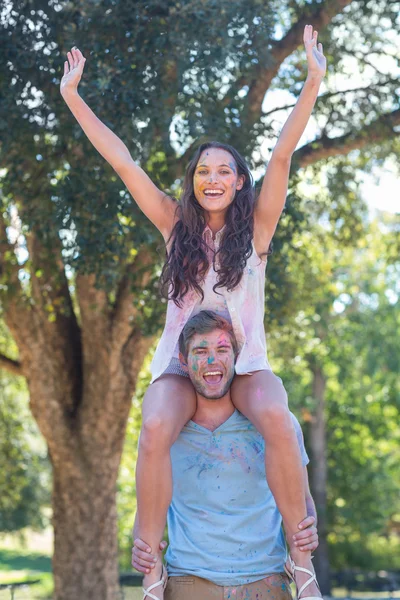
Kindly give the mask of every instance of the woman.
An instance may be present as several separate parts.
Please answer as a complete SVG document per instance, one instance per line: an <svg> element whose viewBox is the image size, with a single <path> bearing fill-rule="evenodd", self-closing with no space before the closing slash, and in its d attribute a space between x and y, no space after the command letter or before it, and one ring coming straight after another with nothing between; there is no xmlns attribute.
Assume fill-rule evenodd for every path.
<svg viewBox="0 0 400 600"><path fill-rule="evenodd" d="M306 513L303 477L298 447L287 404L287 396L280 379L273 374L267 360L263 325L264 303L264 283L266 258L286 197L291 157L309 119L326 66L321 43L317 45L317 32L308 24L303 32L308 64L308 76L301 94L281 133L268 165L259 197L255 200L252 178L244 160L232 147L214 142L200 146L187 169L180 204L160 191L139 166L134 163L126 146L94 114L79 96L77 89L86 61L81 52L73 47L64 66L64 76L61 82L61 94L91 142L122 179L144 213L163 235L166 244L167 258L162 275L162 290L169 297L166 324L152 363L152 382L145 395L137 466L138 530L141 538L153 549L159 549L172 492L171 464L169 450L184 425L195 412L195 394L190 381L179 365L177 347L179 334L189 317L204 309L214 310L231 321L240 346L232 392L233 403L257 428L265 438L267 479L281 513L290 550L288 570L294 578L302 599L320 596L312 566L310 552L298 550L294 537ZM156 552L154 567L144 578L144 598L162 598L166 578L160 552ZM210 364L209 379L219 377Z"/></svg>

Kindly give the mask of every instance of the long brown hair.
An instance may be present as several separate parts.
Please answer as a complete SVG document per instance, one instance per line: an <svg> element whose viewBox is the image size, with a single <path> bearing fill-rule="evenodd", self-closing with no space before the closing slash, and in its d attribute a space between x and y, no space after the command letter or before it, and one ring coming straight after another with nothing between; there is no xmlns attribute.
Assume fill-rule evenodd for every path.
<svg viewBox="0 0 400 600"><path fill-rule="evenodd" d="M224 287L230 292L239 285L246 263L252 252L253 226L253 217L255 197L253 178L245 161L232 146L213 141L200 145L189 164L185 174L181 199L177 209L178 219L171 234L172 243L160 277L161 294L167 299L171 299L179 306L190 289L195 289L203 300L204 295L201 285L210 266L203 237L203 232L206 225L205 212L197 200L194 193L193 176L200 157L204 151L210 148L223 149L231 154L237 164L238 176L244 176L244 183L242 189L236 191L235 196L226 213L225 227L218 252L214 258L214 267L217 273L217 282L213 289Z"/></svg>

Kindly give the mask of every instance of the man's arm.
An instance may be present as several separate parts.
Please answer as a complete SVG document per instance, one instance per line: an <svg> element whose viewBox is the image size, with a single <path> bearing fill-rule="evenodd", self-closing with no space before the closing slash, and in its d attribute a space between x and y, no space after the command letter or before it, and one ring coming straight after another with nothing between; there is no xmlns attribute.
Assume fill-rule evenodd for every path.
<svg viewBox="0 0 400 600"><path fill-rule="evenodd" d="M299 525L300 531L293 536L296 546L302 551L314 551L318 546L317 519L317 515L314 501L311 494L309 483L307 467L305 466L303 471L304 477L305 498L307 511L307 517Z"/></svg>

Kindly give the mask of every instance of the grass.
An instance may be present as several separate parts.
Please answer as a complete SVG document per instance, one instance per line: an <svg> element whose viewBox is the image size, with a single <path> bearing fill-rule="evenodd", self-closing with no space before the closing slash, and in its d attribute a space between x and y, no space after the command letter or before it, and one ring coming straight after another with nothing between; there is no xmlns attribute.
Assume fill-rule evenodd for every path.
<svg viewBox="0 0 400 600"><path fill-rule="evenodd" d="M42 554L36 554L31 552L25 553L16 550L0 549L0 583L5 573L5 572L22 571L46 573L51 573L51 561L50 557Z"/></svg>
<svg viewBox="0 0 400 600"><path fill-rule="evenodd" d="M30 552L5 548L0 548L0 585L15 584L35 580L40 580L40 583L32 585L20 586L14 588L0 589L0 600L51 600L53 591L53 585L51 565L51 557L40 553ZM142 596L141 587L124 587L121 594L121 600L142 600Z"/></svg>
<svg viewBox="0 0 400 600"><path fill-rule="evenodd" d="M9 600L12 598L15 600L25 599L34 600L41 600L51 598L52 594L53 586L50 557L39 553L21 551L2 548L0 551L0 584L22 583L32 581L39 580L39 583L29 586L16 587L13 591L13 596L10 589L6 589L0 590L0 600Z"/></svg>

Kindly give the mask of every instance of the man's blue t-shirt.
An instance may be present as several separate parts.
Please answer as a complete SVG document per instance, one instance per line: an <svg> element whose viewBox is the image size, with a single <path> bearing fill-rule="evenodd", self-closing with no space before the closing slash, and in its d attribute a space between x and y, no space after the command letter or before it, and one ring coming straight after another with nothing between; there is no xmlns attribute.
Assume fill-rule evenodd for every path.
<svg viewBox="0 0 400 600"><path fill-rule="evenodd" d="M186 424L171 450L173 477L173 496L168 515L169 545L166 555L169 576L195 575L222 586L241 585L259 580L270 574L282 572L286 556L286 546L281 526L282 520L266 480L264 460L264 440L254 427L239 411L235 410L231 417L213 432L191 421ZM296 418L292 415L301 451L303 466L309 462L304 446L301 428Z"/></svg>

